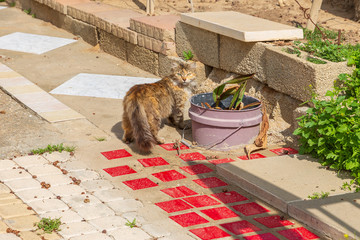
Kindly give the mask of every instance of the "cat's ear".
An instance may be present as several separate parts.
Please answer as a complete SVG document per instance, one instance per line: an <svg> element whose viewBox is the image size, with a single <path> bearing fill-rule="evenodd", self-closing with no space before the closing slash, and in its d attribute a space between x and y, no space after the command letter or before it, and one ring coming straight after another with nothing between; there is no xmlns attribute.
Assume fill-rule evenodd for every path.
<svg viewBox="0 0 360 240"><path fill-rule="evenodd" d="M175 71L179 68L180 64L179 63L175 61L176 62L172 62L170 68L172 71Z"/></svg>

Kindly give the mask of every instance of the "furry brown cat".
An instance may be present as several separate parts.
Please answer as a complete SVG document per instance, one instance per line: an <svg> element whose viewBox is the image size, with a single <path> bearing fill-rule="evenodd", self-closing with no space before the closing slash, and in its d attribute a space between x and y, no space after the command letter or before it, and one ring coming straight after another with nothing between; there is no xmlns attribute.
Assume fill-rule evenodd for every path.
<svg viewBox="0 0 360 240"><path fill-rule="evenodd" d="M192 89L195 84L195 63L188 63L184 61L173 66L171 75L163 78L156 83L148 84L142 84L134 86L127 92L123 103L124 109L122 125L124 132L123 139L127 144L135 140L140 151L145 152L149 152L153 145L164 143L164 140L157 135L161 125L162 119L168 118L171 123L180 128L184 128L184 124L183 119L185 103L189 99Z"/></svg>

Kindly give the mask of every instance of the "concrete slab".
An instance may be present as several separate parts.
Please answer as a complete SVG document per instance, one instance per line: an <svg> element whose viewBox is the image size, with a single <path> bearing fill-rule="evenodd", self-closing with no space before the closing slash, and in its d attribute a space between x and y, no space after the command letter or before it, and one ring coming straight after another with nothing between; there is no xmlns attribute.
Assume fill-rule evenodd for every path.
<svg viewBox="0 0 360 240"><path fill-rule="evenodd" d="M104 98L123 99L127 91L133 86L137 84L148 83L152 83L160 80L156 78L145 78L122 76L95 74L80 73L63 84L56 88L49 93L53 94L57 94L68 95L80 96L99 97Z"/></svg>
<svg viewBox="0 0 360 240"><path fill-rule="evenodd" d="M241 41L248 42L283 40L303 39L303 31L300 29L282 24L267 20L244 14L237 12L229 11L223 12L208 12L186 13L181 14L181 22L183 22L193 26L236 39Z"/></svg>
<svg viewBox="0 0 360 240"><path fill-rule="evenodd" d="M302 155L288 155L284 156L256 159L249 161L244 161L221 164L216 166L218 173L242 188L279 209L286 212L289 203L306 199L315 192L321 193L321 191L328 192L332 195L347 193L340 189L344 181L350 181L350 177L340 175L339 177L335 171L329 170L322 166L314 159L308 156Z"/></svg>
<svg viewBox="0 0 360 240"><path fill-rule="evenodd" d="M7 8L8 7L0 6L0 10Z"/></svg>
<svg viewBox="0 0 360 240"><path fill-rule="evenodd" d="M40 35L24 33L18 32L10 34L0 37L0 48L2 49L29 53L40 54L47 52L66 45L71 43L76 42L76 40Z"/></svg>

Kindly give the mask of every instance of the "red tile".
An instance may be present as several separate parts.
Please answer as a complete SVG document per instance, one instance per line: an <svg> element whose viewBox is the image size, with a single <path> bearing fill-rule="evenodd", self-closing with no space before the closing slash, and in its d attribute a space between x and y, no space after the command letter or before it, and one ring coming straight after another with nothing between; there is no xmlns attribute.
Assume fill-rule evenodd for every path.
<svg viewBox="0 0 360 240"><path fill-rule="evenodd" d="M279 148L277 149L271 149L270 151L278 155L284 155L297 154L298 152L297 150L290 148Z"/></svg>
<svg viewBox="0 0 360 240"><path fill-rule="evenodd" d="M205 173L212 172L213 170L205 165L203 164L199 164L195 165L192 165L183 167L179 167L183 170L192 175L202 174Z"/></svg>
<svg viewBox="0 0 360 240"><path fill-rule="evenodd" d="M142 179L137 179L125 181L122 182L129 187L134 190L137 190L147 188L158 186L158 185L149 179L147 178L140 178Z"/></svg>
<svg viewBox="0 0 360 240"><path fill-rule="evenodd" d="M151 174L155 177L159 179L164 182L167 182L182 179L186 178L187 177L183 175L175 170L171 170L167 171Z"/></svg>
<svg viewBox="0 0 360 240"><path fill-rule="evenodd" d="M245 220L242 221L238 221L229 223L221 224L220 225L229 231L235 234L236 235L238 235L251 232L260 231L262 230L249 222Z"/></svg>
<svg viewBox="0 0 360 240"><path fill-rule="evenodd" d="M242 237L246 240L278 240L280 239L276 237L272 234L270 233L267 233L263 234L255 235L244 237Z"/></svg>
<svg viewBox="0 0 360 240"><path fill-rule="evenodd" d="M208 223L209 221L194 212L190 212L190 213L183 214L172 216L170 216L170 220L171 219L183 227L186 227L201 224Z"/></svg>
<svg viewBox="0 0 360 240"><path fill-rule="evenodd" d="M295 224L287 220L282 220L280 216L269 216L267 217L255 218L253 219L265 226L269 228L273 228L285 226L291 225Z"/></svg>
<svg viewBox="0 0 360 240"><path fill-rule="evenodd" d="M180 154L179 156L182 160L186 161L201 160L205 160L206 158L205 156L197 152L193 152L195 153L190 153Z"/></svg>
<svg viewBox="0 0 360 240"><path fill-rule="evenodd" d="M109 168L103 169L106 172L113 177L129 174L136 173L136 171L131 168L127 165L123 166L121 166Z"/></svg>
<svg viewBox="0 0 360 240"><path fill-rule="evenodd" d="M220 208L215 208L202 210L200 211L214 220L219 220L223 219L228 218L238 217L240 215L238 215L234 212L233 211L226 207L218 207Z"/></svg>
<svg viewBox="0 0 360 240"><path fill-rule="evenodd" d="M179 187L163 189L161 191L165 193L174 198L179 198L189 196L196 195L197 193L190 189L184 186L179 186Z"/></svg>
<svg viewBox="0 0 360 240"><path fill-rule="evenodd" d="M238 211L246 216L254 215L263 213L267 212L271 212L269 210L254 202L250 202L252 203L248 203L237 205L231 206L237 211Z"/></svg>
<svg viewBox="0 0 360 240"><path fill-rule="evenodd" d="M290 240L307 240L320 239L320 237L319 237L303 227L299 227L301 228L290 229L279 231L277 232L280 234Z"/></svg>
<svg viewBox="0 0 360 240"><path fill-rule="evenodd" d="M170 143L166 144L161 144L160 146L166 150L169 151L173 151L177 149L175 148L174 147L174 143ZM180 150L185 150L190 148L185 145L181 143L180 144Z"/></svg>
<svg viewBox="0 0 360 240"><path fill-rule="evenodd" d="M195 196L182 199L196 207L200 207L211 206L220 204L221 203L217 201L206 195L201 195L203 196Z"/></svg>
<svg viewBox="0 0 360 240"><path fill-rule="evenodd" d="M177 200L173 200L162 202L156 203L154 204L161 208L165 211L169 213L186 210L189 209L194 208L188 204L180 199L175 199Z"/></svg>
<svg viewBox="0 0 360 240"><path fill-rule="evenodd" d="M131 154L124 149L119 149L121 150L117 150L105 152L101 152L101 154L107 158L109 160L120 158L122 158L132 156Z"/></svg>
<svg viewBox="0 0 360 240"><path fill-rule="evenodd" d="M224 192L212 194L210 195L220 200L221 202L226 203L231 203L243 201L247 200L249 199L245 197L234 191L229 191L231 192Z"/></svg>
<svg viewBox="0 0 360 240"><path fill-rule="evenodd" d="M145 167L160 166L164 165L168 165L170 164L161 157L156 157L154 158L138 159L139 162Z"/></svg>
<svg viewBox="0 0 360 240"><path fill-rule="evenodd" d="M228 185L227 183L215 177L210 177L208 178L199 179L193 180L193 181L199 185L205 188L212 188L224 186Z"/></svg>
<svg viewBox="0 0 360 240"><path fill-rule="evenodd" d="M232 162L236 161L230 158L226 158L224 159L219 159L213 160L209 160L209 162L215 165L225 163Z"/></svg>
<svg viewBox="0 0 360 240"><path fill-rule="evenodd" d="M209 240L214 239L227 237L232 236L219 228L215 226L210 226L212 227L207 227L195 229L188 230L203 240Z"/></svg>
<svg viewBox="0 0 360 240"><path fill-rule="evenodd" d="M256 154L250 154L250 159L254 159L265 158L267 157L263 155L258 153L254 153ZM246 155L238 157L239 159L244 160L249 160L247 156Z"/></svg>

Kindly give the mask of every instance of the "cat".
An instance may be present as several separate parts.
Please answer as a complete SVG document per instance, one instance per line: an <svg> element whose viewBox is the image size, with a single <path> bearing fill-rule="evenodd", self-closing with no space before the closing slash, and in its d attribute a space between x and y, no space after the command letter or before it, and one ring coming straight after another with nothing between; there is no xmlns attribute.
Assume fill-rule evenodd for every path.
<svg viewBox="0 0 360 240"><path fill-rule="evenodd" d="M127 144L134 141L141 152L150 152L151 148L156 144L160 144L164 143L164 139L158 136L162 120L166 118L174 125L182 129L184 128L184 117L185 103L188 101L195 86L195 80L196 76L195 71L195 62L188 62L182 61L173 65L171 69L172 74L154 83L135 85L127 92L123 102L124 112L123 111L122 127L124 131L123 140Z"/></svg>

